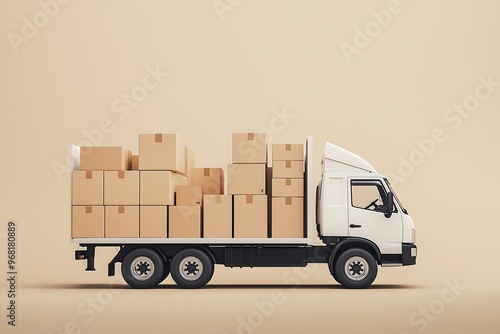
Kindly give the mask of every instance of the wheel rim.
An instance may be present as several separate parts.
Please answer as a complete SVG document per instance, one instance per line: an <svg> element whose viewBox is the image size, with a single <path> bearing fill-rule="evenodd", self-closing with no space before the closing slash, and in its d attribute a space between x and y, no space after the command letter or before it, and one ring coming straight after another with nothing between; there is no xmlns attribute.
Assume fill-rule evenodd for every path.
<svg viewBox="0 0 500 334"><path fill-rule="evenodd" d="M130 269L131 269L132 276L136 279L140 281L145 281L151 278L155 272L155 267L153 262L150 258L143 256L138 257L132 261Z"/></svg>
<svg viewBox="0 0 500 334"><path fill-rule="evenodd" d="M350 258L346 261L345 268L345 274L351 279L355 281L360 281L366 277L369 271L369 266L367 261L363 257L355 256Z"/></svg>
<svg viewBox="0 0 500 334"><path fill-rule="evenodd" d="M203 271L203 265L200 259L196 257L192 256L188 256L181 261L179 267L179 271L183 279L190 281L194 281L198 279L202 275Z"/></svg>

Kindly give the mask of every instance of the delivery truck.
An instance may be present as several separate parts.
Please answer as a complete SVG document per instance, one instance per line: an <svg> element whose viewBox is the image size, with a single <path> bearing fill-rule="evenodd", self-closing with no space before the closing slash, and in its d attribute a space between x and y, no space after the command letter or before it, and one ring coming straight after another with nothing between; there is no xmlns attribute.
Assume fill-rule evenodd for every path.
<svg viewBox="0 0 500 334"><path fill-rule="evenodd" d="M265 164L265 186L260 186L258 181L241 176L239 181L231 181L232 174L243 173L244 169L228 165L227 174L227 194L223 194L224 182L214 198L221 206L225 200L228 213L222 218L198 217L213 212L208 202L200 206L199 201L210 200L207 196L194 196L194 204L199 204L199 209L183 216L188 220L187 228L193 229L195 234L179 231L175 224L180 206L146 206L142 201L148 198L143 189L148 183L147 174L148 148L139 142L138 168L140 183L140 206L106 206L106 204L128 204L124 202L106 202L106 198L114 195L105 189L113 182L113 176L97 174L105 193L104 200L98 196L96 202L80 203L75 194L78 180L74 178L80 171L87 182L95 182L95 175L80 161L75 162L73 184L73 221L71 242L83 247L75 251L75 260L86 260L87 271L93 271L97 247L118 247L116 256L108 263L108 276L115 276L115 265L121 262L121 274L131 288L154 288L170 274L177 285L183 288L202 288L212 279L216 263L230 268L257 267L303 267L313 263L324 263L335 280L346 288L365 288L370 286L377 276L378 267L393 267L415 265L417 253L414 222L396 195L387 178L377 172L371 164L356 154L330 143L325 143L321 167L321 179L317 186L313 184L313 139L310 135L298 149L300 155L295 161L288 160L286 149L281 162L277 148L273 154L272 169ZM149 210L163 212L160 226L161 234L152 234ZM138 220L131 235L124 232L128 223L119 216L130 209ZM77 224L80 209L85 217L95 217L83 222L85 228L98 225L97 234L81 233ZM191 173L187 152L181 167L168 167L179 170L168 177ZM265 195L251 194L238 194L237 187L253 187ZM280 196L280 188L295 187L295 196ZM182 183L174 193L178 205L182 198ZM260 209L238 209L242 205L264 206ZM160 134L150 139L157 143L163 140ZM260 232L255 231L264 219L266 225ZM118 171L115 177L125 179L123 172ZM257 164L248 164L242 167L255 169ZM118 190L118 195L129 195L126 190ZM153 182L154 191L161 186L159 182ZM121 152L121 157L130 158L130 153ZM288 178L288 169L297 176ZM248 134L248 139L255 140L254 134ZM104 207L87 205L104 203ZM90 188L86 186L84 193L88 195ZM154 151L151 161L156 163ZM233 157L238 154L233 146ZM280 178L281 164L284 171ZM75 148L76 156L81 153ZM289 151L292 145L285 145ZM227 226L225 235L223 223ZM106 160L112 155L109 151Z"/></svg>

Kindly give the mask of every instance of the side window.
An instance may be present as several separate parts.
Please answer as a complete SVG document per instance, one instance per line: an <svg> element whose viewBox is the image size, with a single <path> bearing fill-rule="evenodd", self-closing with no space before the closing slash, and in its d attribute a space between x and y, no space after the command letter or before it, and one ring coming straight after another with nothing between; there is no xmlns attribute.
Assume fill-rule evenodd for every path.
<svg viewBox="0 0 500 334"><path fill-rule="evenodd" d="M373 211L377 211L384 212L387 202L387 195L385 190L380 181L372 180L351 180L351 202L354 207Z"/></svg>

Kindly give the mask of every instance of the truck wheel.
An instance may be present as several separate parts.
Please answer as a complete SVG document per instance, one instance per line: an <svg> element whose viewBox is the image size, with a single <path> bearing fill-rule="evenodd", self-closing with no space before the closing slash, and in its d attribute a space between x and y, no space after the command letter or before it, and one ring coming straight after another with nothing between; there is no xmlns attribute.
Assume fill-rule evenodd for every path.
<svg viewBox="0 0 500 334"><path fill-rule="evenodd" d="M336 274L335 267L335 263L333 258L331 254L328 264L328 265L330 272L332 276L337 283L341 283L340 282Z"/></svg>
<svg viewBox="0 0 500 334"><path fill-rule="evenodd" d="M170 273L170 260L166 260L168 261L164 262L164 269L162 277L160 281L160 283L164 281L168 276Z"/></svg>
<svg viewBox="0 0 500 334"><path fill-rule="evenodd" d="M162 258L156 252L146 248L142 248L140 249L135 249L129 252L125 257L122 263L121 269L122 271L122 275L127 284L133 288L151 288L156 286L165 278L163 277L165 270L165 264Z"/></svg>
<svg viewBox="0 0 500 334"><path fill-rule="evenodd" d="M212 277L214 270L214 265L210 257L204 252L197 249L186 249L179 252L172 258L171 265L171 272L173 280L180 286L184 288L198 288L202 287L208 283Z"/></svg>
<svg viewBox="0 0 500 334"><path fill-rule="evenodd" d="M344 287L354 289L361 289L370 286L377 276L378 266L373 256L364 249L351 249L344 252L337 258L335 265L335 276L337 276L338 280Z"/></svg>

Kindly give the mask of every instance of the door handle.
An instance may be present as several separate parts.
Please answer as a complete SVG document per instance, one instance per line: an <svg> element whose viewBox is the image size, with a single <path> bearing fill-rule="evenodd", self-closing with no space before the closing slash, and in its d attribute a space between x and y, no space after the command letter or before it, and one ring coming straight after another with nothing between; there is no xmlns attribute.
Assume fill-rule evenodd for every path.
<svg viewBox="0 0 500 334"><path fill-rule="evenodd" d="M349 224L350 228L359 228L363 226L356 224L350 224L350 226Z"/></svg>

